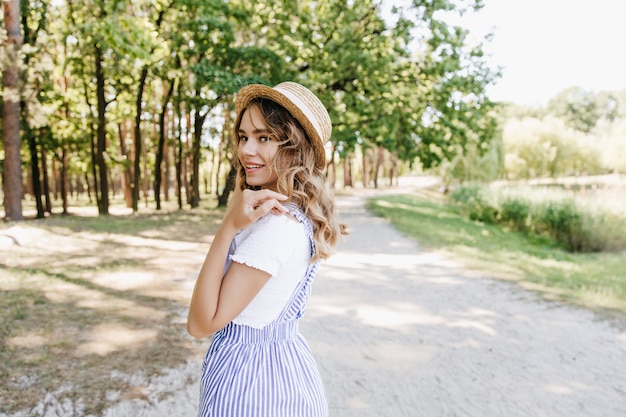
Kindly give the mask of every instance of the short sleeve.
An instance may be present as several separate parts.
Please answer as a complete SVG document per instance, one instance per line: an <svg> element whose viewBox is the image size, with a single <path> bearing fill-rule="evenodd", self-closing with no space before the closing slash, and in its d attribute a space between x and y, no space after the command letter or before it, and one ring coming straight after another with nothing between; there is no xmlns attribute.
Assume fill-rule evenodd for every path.
<svg viewBox="0 0 626 417"><path fill-rule="evenodd" d="M289 216L282 215L268 214L250 226L242 238L237 244L231 259L236 262L261 270L275 277L279 270L293 254L294 249L293 240L300 234L303 225Z"/></svg>

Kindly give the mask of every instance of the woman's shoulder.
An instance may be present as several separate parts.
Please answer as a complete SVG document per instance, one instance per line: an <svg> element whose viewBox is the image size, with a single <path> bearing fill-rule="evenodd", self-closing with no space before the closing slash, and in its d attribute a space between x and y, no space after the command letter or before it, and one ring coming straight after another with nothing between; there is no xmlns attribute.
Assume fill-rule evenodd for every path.
<svg viewBox="0 0 626 417"><path fill-rule="evenodd" d="M278 229L295 232L304 230L304 224L295 216L289 213L283 214L277 214L269 213L261 218L254 224L251 226L252 230L257 230L268 229L274 231Z"/></svg>
<svg viewBox="0 0 626 417"><path fill-rule="evenodd" d="M273 274L277 271L277 266L291 258L294 253L307 253L310 244L303 224L287 215L270 214L263 217L240 233L235 238L235 255L232 259L239 262L243 259L264 259L265 264L271 260L275 261L272 268L262 269Z"/></svg>

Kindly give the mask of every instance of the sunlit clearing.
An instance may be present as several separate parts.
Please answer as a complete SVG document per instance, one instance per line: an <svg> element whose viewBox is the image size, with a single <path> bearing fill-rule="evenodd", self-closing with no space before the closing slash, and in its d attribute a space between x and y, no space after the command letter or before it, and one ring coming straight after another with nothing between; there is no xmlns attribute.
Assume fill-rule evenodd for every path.
<svg viewBox="0 0 626 417"><path fill-rule="evenodd" d="M115 312L120 312L127 316L150 319L160 319L164 317L165 312L152 308L142 306L130 300L114 297L102 292L90 289L77 285L62 282L58 282L45 288L45 294L46 298L53 302L60 303L75 303L77 306L97 310Z"/></svg>
<svg viewBox="0 0 626 417"><path fill-rule="evenodd" d="M423 253L415 252L417 253L399 254L371 253L366 254L352 253L343 253L330 258L326 262L327 264L348 269L362 269L371 266L377 266L394 269L414 271L417 265L436 265L440 267L453 267L459 265L451 260L445 259L441 253L429 252Z"/></svg>
<svg viewBox="0 0 626 417"><path fill-rule="evenodd" d="M133 350L141 348L144 345L156 339L157 331L152 329L133 330L120 324L103 324L95 327L89 334L87 342L78 346L78 352L83 355L92 354L103 356L119 350Z"/></svg>
<svg viewBox="0 0 626 417"><path fill-rule="evenodd" d="M46 338L36 334L28 334L26 335L13 337L7 340L7 345L11 347L26 348L36 348L44 345L50 341Z"/></svg>
<svg viewBox="0 0 626 417"><path fill-rule="evenodd" d="M155 279L153 273L133 271L132 272L124 271L120 271L116 272L108 272L105 274L94 277L94 282L99 285L120 290L127 290L139 288L147 286L152 282L153 283Z"/></svg>
<svg viewBox="0 0 626 417"><path fill-rule="evenodd" d="M394 303L393 308L387 308L375 305L365 305L357 307L357 316L365 323L379 327L402 327L407 325L416 324L428 325L443 324L444 318L440 316L434 315L428 311L412 304L404 303Z"/></svg>

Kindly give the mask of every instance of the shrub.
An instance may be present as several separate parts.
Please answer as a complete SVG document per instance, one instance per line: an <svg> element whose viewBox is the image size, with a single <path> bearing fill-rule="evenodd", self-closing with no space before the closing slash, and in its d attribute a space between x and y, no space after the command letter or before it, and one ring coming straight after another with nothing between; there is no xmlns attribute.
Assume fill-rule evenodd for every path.
<svg viewBox="0 0 626 417"><path fill-rule="evenodd" d="M587 251L611 251L616 252L626 250L626 219L611 212L596 211L593 215L587 215L583 217L583 225L584 229L590 231L587 242L588 246Z"/></svg>
<svg viewBox="0 0 626 417"><path fill-rule="evenodd" d="M516 231L524 232L528 230L530 225L531 215L530 203L524 199L513 197L509 197L500 202L500 220Z"/></svg>
<svg viewBox="0 0 626 417"><path fill-rule="evenodd" d="M498 209L486 198L482 187L475 185L471 185L469 186L464 186L454 189L450 195L451 200L456 203L460 210L472 220L487 223L496 223L498 216Z"/></svg>
<svg viewBox="0 0 626 417"><path fill-rule="evenodd" d="M557 242L566 249L570 251L581 251L588 246L587 241L588 241L587 234L583 225L583 217L573 200L564 200L560 201L551 201L544 205L544 210L539 215L535 225L536 231L540 233L545 232Z"/></svg>
<svg viewBox="0 0 626 417"><path fill-rule="evenodd" d="M549 239L568 251L577 252L621 251L626 249L626 218L601 207L593 208L577 204L571 195L540 189L508 189L491 192L489 188L476 185L458 187L450 195L450 199L462 213L472 220L488 223L500 223L516 231L526 233L532 238Z"/></svg>

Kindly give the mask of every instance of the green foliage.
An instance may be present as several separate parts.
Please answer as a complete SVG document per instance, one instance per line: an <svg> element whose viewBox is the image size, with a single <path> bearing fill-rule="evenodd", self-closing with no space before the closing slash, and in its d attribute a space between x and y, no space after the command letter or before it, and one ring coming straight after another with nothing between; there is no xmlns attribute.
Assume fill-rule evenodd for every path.
<svg viewBox="0 0 626 417"><path fill-rule="evenodd" d="M565 249L574 252L578 252L595 250L588 245L587 233L583 227L583 215L573 200L567 199L568 200L551 201L547 202L538 212L536 220L534 224L535 232L539 234L546 233Z"/></svg>
<svg viewBox="0 0 626 417"><path fill-rule="evenodd" d="M472 220L487 223L495 223L499 214L497 209L488 199L482 187L478 185L470 185L466 186L455 188L450 195L451 201L455 202L460 210L467 215L468 218Z"/></svg>
<svg viewBox="0 0 626 417"><path fill-rule="evenodd" d="M526 199L518 198L506 198L500 202L500 221L512 229L518 231L525 231L530 227L531 217L531 208L530 204Z"/></svg>
<svg viewBox="0 0 626 417"><path fill-rule="evenodd" d="M503 140L505 156L504 168L506 177L510 179L545 177L554 177L568 175L595 174L602 172L601 154L597 141L567 127L562 120L551 117L547 117L541 120L532 118L516 119L509 119L503 129Z"/></svg>
<svg viewBox="0 0 626 417"><path fill-rule="evenodd" d="M482 144L488 149L484 150L479 149L476 144L468 144L465 149L460 148L457 155L451 160L444 160L439 167L431 170L441 177L446 187L455 182L462 183L485 183L493 181L499 178L504 168L504 153L502 140L498 137L494 137L491 142Z"/></svg>
<svg viewBox="0 0 626 417"><path fill-rule="evenodd" d="M609 309L622 314L626 313L626 257L619 253L569 253L554 245L547 244L544 240L534 238L530 239L521 233L514 233L503 227L472 221L442 200L425 192L420 194L387 196L370 199L367 204L369 210L387 219L401 232L418 241L420 246L433 250L440 250L461 260L465 267L481 270L481 275L519 282L526 287L530 285L551 299L558 298L605 312ZM476 191L472 186L472 190L457 193L458 198L471 201Z"/></svg>
<svg viewBox="0 0 626 417"><path fill-rule="evenodd" d="M447 164L472 179L485 179L472 165L492 150L489 144L496 134L493 104L486 96L485 88L499 76L485 64L483 43L471 44L467 29L447 22L446 15L460 15L483 6L479 0L462 1L410 2L394 8L395 16L384 16L381 1L307 0L298 1L190 0L127 0L54 2L55 1L21 2L26 40L32 40L30 75L24 82L26 92L32 92L29 109L33 128L42 128L41 146L70 172L88 173L89 178L107 169L104 160L131 167L133 179L149 179L140 160L153 161L157 150L153 138L160 134L160 114L168 121L166 143L190 140L195 144L188 153L180 152L192 168L185 173L195 176L206 149L198 149L199 138L210 136L227 141L227 135L220 135L233 120L224 114L232 105L233 94L243 85L254 82L272 85L285 80L300 81L317 93L330 111L333 122L333 148L340 156L351 157L356 149L385 149L397 161L431 167ZM111 173L110 181L121 182L120 169ZM225 150L226 144L214 139L210 145ZM165 101L166 91L175 84L171 100ZM187 182L197 186L198 178L186 178ZM218 165L229 158L225 151ZM98 171L91 169L97 160Z"/></svg>
<svg viewBox="0 0 626 417"><path fill-rule="evenodd" d="M564 90L551 99L548 105L548 111L553 115L562 118L572 128L584 133L590 133L600 119L605 119L611 121L615 120L618 115L618 98L613 94L604 92L598 93L591 92L578 87L571 87Z"/></svg>
<svg viewBox="0 0 626 417"><path fill-rule="evenodd" d="M593 250L619 253L626 248L626 222L624 217L609 211L598 211L591 215L587 215L582 217L583 226L583 230L594 231L587 236L586 244Z"/></svg>
<svg viewBox="0 0 626 417"><path fill-rule="evenodd" d="M527 188L511 192L511 190L495 190L475 185L458 187L450 193L449 200L458 212L462 213L471 220L492 224L501 224L511 229L522 233L534 239L548 238L563 248L571 252L620 251L626 249L626 217L620 216L607 209L590 211L570 197L563 197L554 191L550 197L542 190L531 191Z"/></svg>

